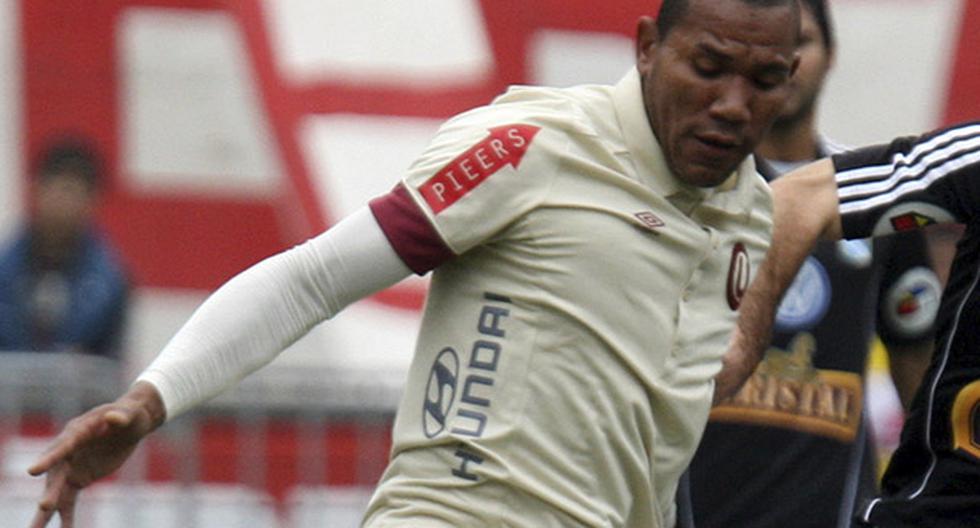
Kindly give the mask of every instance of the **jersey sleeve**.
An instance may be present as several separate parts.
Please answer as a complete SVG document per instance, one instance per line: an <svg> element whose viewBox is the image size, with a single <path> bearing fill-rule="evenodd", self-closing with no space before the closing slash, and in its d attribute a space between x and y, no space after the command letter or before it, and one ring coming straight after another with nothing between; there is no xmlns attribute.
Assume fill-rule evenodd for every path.
<svg viewBox="0 0 980 528"><path fill-rule="evenodd" d="M874 254L882 272L878 301L877 333L886 346L921 343L932 340L941 292L941 283L933 270L924 233L918 229L886 237L875 239Z"/></svg>
<svg viewBox="0 0 980 528"><path fill-rule="evenodd" d="M929 224L949 222L970 223L980 209L980 123L976 122L947 128L918 137L899 138L889 144L863 148L833 156L840 203L840 212L845 238L859 238L918 228Z"/></svg>
<svg viewBox="0 0 980 528"><path fill-rule="evenodd" d="M444 125L422 155L415 161L399 184L391 192L372 201L370 207L393 247L409 268L420 275L495 236L516 220L543 202L560 163L561 134L551 131L533 119L512 111L500 112L489 107L458 116Z"/></svg>

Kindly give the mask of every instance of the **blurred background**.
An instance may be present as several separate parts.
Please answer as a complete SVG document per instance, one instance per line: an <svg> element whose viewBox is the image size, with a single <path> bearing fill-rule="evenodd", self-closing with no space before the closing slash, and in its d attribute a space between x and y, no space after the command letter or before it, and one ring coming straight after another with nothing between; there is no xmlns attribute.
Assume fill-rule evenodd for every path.
<svg viewBox="0 0 980 528"><path fill-rule="evenodd" d="M13 237L31 210L31 162L50 138L68 134L88 138L105 161L97 219L128 271L132 289L119 357L10 351L0 357L0 517L25 526L40 482L24 478L24 469L66 418L115 396L148 363L211 290L250 264L317 234L372 197L388 190L446 117L484 103L513 83L556 85L617 81L633 63L633 35L637 16L655 13L657 0L247 0L0 0L0 241ZM389 426L411 354L426 281L417 277L354 306L292 347L270 366L200 410L171 423L143 447L115 480L94 490L81 513L80 526L283 526L352 526L384 466L389 446ZM980 115L980 0L831 0L841 50L821 107L821 130L841 143L856 146ZM878 357L870 389L879 442L886 450L896 442L902 412Z"/></svg>

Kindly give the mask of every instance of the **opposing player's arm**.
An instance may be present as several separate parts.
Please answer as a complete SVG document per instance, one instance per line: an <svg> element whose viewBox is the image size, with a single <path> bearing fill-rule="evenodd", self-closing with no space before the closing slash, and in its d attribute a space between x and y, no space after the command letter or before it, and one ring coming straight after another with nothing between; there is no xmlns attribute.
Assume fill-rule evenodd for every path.
<svg viewBox="0 0 980 528"><path fill-rule="evenodd" d="M933 351L933 342L922 342L914 344L891 345L887 347L889 360L889 372L894 384L898 395L904 409L908 412L915 394L929 366Z"/></svg>
<svg viewBox="0 0 980 528"><path fill-rule="evenodd" d="M890 374L904 408L908 410L916 390L931 360L936 321L942 287L929 251L926 234L918 230L910 230L874 240L874 253L881 266L881 278L878 285L878 308L876 322L876 330L888 354L888 362Z"/></svg>
<svg viewBox="0 0 980 528"><path fill-rule="evenodd" d="M888 144L871 146L835 155L833 159L821 160L781 178L772 184L775 203L774 240L759 272L741 304L739 322L721 372L717 377L716 401L738 389L758 362L768 342L776 306L818 237L837 239L843 235L841 215L847 216L847 236L854 239L875 236L937 222L971 222L980 211L980 121L950 126L921 136L897 138Z"/></svg>
<svg viewBox="0 0 980 528"><path fill-rule="evenodd" d="M774 227L771 245L757 274L745 295L739 310L739 320L723 362L723 369L716 377L715 403L735 393L756 367L770 341L771 329L779 302L818 239L840 239L841 231L834 166L828 158L806 166L776 180L772 185L774 200Z"/></svg>

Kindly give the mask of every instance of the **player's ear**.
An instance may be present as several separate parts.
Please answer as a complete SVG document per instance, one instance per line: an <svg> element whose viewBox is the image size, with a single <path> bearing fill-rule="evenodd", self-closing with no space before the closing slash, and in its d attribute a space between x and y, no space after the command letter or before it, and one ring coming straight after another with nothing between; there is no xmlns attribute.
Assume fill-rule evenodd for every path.
<svg viewBox="0 0 980 528"><path fill-rule="evenodd" d="M651 56L660 39L656 23L654 19L648 16L644 16L639 19L637 27L636 44L636 57L638 66L649 64L652 60Z"/></svg>

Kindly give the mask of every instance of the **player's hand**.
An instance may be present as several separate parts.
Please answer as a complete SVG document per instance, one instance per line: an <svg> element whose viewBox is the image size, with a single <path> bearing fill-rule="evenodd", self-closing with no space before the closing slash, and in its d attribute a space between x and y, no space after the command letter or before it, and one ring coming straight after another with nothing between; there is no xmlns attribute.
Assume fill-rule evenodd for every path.
<svg viewBox="0 0 980 528"><path fill-rule="evenodd" d="M746 360L747 355L744 349L744 344L739 329L736 329L731 341L727 352L722 359L722 370L714 377L715 387L713 405L717 405L737 392L752 373L751 361Z"/></svg>
<svg viewBox="0 0 980 528"><path fill-rule="evenodd" d="M122 465L143 438L164 421L164 410L159 395L151 385L139 382L126 394L114 402L97 407L69 421L47 450L27 471L34 476L46 475L45 490L38 504L38 509L30 528L44 528L56 512L61 517L62 528L73 528L75 504L81 489L110 474Z"/></svg>
<svg viewBox="0 0 980 528"><path fill-rule="evenodd" d="M743 324L744 318L740 318L739 323L732 335L727 352L722 359L722 370L714 377L715 387L713 405L718 405L736 394L753 373L764 355L765 345L769 341L768 333L752 336L743 331Z"/></svg>

